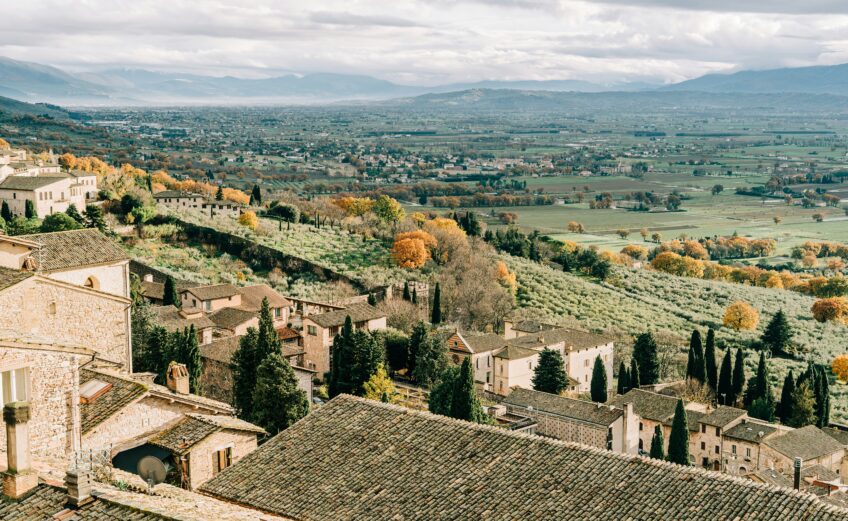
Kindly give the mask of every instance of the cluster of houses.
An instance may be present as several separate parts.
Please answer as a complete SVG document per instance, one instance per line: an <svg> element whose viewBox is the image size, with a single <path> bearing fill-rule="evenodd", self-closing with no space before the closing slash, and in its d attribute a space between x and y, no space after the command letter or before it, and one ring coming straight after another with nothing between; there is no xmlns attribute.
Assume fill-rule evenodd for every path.
<svg viewBox="0 0 848 521"><path fill-rule="evenodd" d="M840 476L848 470L846 433L832 429L791 429L754 420L738 409L687 403L693 468L645 459L655 424L668 431L677 398L637 388L602 405L573 397L588 390L594 360L599 357L612 375L613 342L604 336L527 321L507 321L504 335L476 335L455 330L443 333L452 364L470 358L479 390L499 402L490 412L497 418L519 418L520 429L483 426L344 395L314 409L308 417L268 441L262 428L235 417L230 401L232 394L231 358L247 329L257 325L263 300L267 300L285 354L308 393L330 368L332 342L349 315L357 329L374 331L386 328L386 315L365 302L325 303L289 298L262 284L252 286L177 284L180 306L165 305L163 274L131 262L122 248L94 228L14 237L0 236L0 403L3 407L0 453L0 473L5 501L0 502L0 519L343 519L510 518L751 518L829 520L846 518L848 511L834 505L843 488ZM154 381L155 375L132 370L130 273L138 274L159 324L176 331L194 325L203 359L204 396L190 393L186 366L171 364L163 386ZM572 397L533 392L530 378L542 349L558 350L565 361ZM131 474L145 455L167 462L168 483L148 488ZM827 493L806 495L784 487L800 457L802 482ZM98 469L104 462L123 485L99 476Z"/></svg>
<svg viewBox="0 0 848 521"><path fill-rule="evenodd" d="M48 160L37 160L29 157L25 149L0 149L0 201L5 202L14 216L25 216L27 201L31 202L37 216L41 217L65 211L73 204L81 211L88 201L95 199L97 195L97 178L94 173L76 170L63 171L54 155L50 154Z"/></svg>

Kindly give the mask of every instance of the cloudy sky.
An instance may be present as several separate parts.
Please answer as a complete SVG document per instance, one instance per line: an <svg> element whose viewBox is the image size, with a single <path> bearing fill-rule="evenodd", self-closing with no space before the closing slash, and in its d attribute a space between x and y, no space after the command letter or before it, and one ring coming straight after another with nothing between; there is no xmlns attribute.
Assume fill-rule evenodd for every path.
<svg viewBox="0 0 848 521"><path fill-rule="evenodd" d="M848 0L266 0L2 0L3 23L0 32L0 56L53 65L75 71L120 66L261 78L282 73L338 72L367 74L405 84L432 84L489 79L583 79L602 82L637 81L673 82L711 72L848 62Z"/></svg>

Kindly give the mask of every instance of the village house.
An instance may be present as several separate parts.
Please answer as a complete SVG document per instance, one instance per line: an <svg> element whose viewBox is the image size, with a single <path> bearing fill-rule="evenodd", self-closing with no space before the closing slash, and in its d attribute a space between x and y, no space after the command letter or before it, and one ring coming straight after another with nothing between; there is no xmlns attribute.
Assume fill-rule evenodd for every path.
<svg viewBox="0 0 848 521"><path fill-rule="evenodd" d="M721 406L710 411L699 418L698 423L699 430L697 443L695 445L695 451L692 455L695 462L704 468L721 471L724 451L724 439L726 431L732 428L747 418L746 410L725 406Z"/></svg>
<svg viewBox="0 0 848 521"><path fill-rule="evenodd" d="M31 201L37 216L42 218L54 213L65 212L72 203L81 211L85 206L91 187L84 186L77 177L66 173L51 173L31 176L27 175L11 175L0 182L0 199L7 204L12 214L21 216L25 215L26 201Z"/></svg>
<svg viewBox="0 0 848 521"><path fill-rule="evenodd" d="M723 443L722 456L723 462L722 471L734 475L744 476L759 468L759 462L761 458L761 448L764 441L781 432L779 425L743 418L741 422L730 428L726 429L723 434Z"/></svg>
<svg viewBox="0 0 848 521"><path fill-rule="evenodd" d="M533 419L536 423L535 433L544 436L623 453L636 454L638 450L638 419L630 402L622 408L523 388L515 388L502 402L509 413Z"/></svg>
<svg viewBox="0 0 848 521"><path fill-rule="evenodd" d="M202 194L173 190L167 190L152 194L156 203L161 204L167 207L177 209L201 209L205 199Z"/></svg>
<svg viewBox="0 0 848 521"><path fill-rule="evenodd" d="M848 463L845 446L826 434L814 425L810 425L775 436L771 436L763 442L759 455L758 469L772 469L782 473L791 473L796 458L800 458L803 467L818 465L832 472L841 475L848 473Z"/></svg>
<svg viewBox="0 0 848 521"><path fill-rule="evenodd" d="M236 307L226 307L208 314L208 319L215 324L215 337L228 336L244 336L249 328L258 328L259 322L259 317L257 313L249 311Z"/></svg>
<svg viewBox="0 0 848 521"><path fill-rule="evenodd" d="M404 519L479 519L493 516L499 519L750 519L828 521L847 517L848 512L808 495L685 466L467 422L342 394L285 430L200 487L201 493L292 519L389 519L403 511ZM305 499L305 484L322 483L320 498Z"/></svg>
<svg viewBox="0 0 848 521"><path fill-rule="evenodd" d="M155 318L156 325L163 327L170 332L182 332L188 328L194 327L198 338L199 345L205 345L213 342L216 324L201 311L195 308L191 308L179 309L172 305L166 306L150 306Z"/></svg>
<svg viewBox="0 0 848 521"><path fill-rule="evenodd" d="M340 331L348 316L352 319L354 330L374 331L386 328L386 314L366 303L352 305L343 309L315 315L303 316L302 321L303 346L305 351L305 368L316 371L319 376L330 371L331 353L330 353L333 340Z"/></svg>

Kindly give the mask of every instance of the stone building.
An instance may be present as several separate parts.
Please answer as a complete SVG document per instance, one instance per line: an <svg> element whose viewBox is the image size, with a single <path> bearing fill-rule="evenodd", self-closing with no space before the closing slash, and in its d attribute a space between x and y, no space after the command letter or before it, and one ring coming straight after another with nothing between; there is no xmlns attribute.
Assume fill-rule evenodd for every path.
<svg viewBox="0 0 848 521"><path fill-rule="evenodd" d="M763 441L759 455L758 468L768 468L783 473L791 472L795 459L800 457L803 467L819 465L828 470L843 475L848 471L848 461L846 461L846 447L825 433L814 425L810 425L775 436L770 437Z"/></svg>
<svg viewBox="0 0 848 521"><path fill-rule="evenodd" d="M173 190L160 191L153 195L154 199L157 204L162 204L167 207L177 209L200 209L206 198L202 194Z"/></svg>
<svg viewBox="0 0 848 521"><path fill-rule="evenodd" d="M386 315L374 307L368 304L355 304L343 309L315 315L304 316L302 320L303 328L303 344L305 352L305 367L316 372L320 376L330 371L330 353L333 340L340 331L345 322L346 317L350 316L355 330L374 331L386 328Z"/></svg>
<svg viewBox="0 0 848 521"><path fill-rule="evenodd" d="M724 450L724 444L725 432L741 422L748 416L746 410L725 406L721 406L699 417L698 423L699 429L697 442L695 446L695 451L692 455L695 461L703 467L718 471L723 470L722 465Z"/></svg>
<svg viewBox="0 0 848 521"><path fill-rule="evenodd" d="M734 475L744 476L757 469L761 460L761 451L762 443L771 437L780 433L779 426L759 421L755 421L745 418L734 426L725 430L723 434L723 464L722 471Z"/></svg>
<svg viewBox="0 0 848 521"><path fill-rule="evenodd" d="M151 306L157 325L162 327L171 332L181 332L193 326L198 337L198 344L205 345L213 341L216 324L199 309L193 308L179 309L172 305L166 306Z"/></svg>
<svg viewBox="0 0 848 521"><path fill-rule="evenodd" d="M502 402L509 413L530 418L536 421L536 434L618 452L634 454L638 453L638 417L634 413L632 403L625 404L623 408L516 387Z"/></svg>
<svg viewBox="0 0 848 521"><path fill-rule="evenodd" d="M88 199L92 192L96 192L96 177L94 187L86 184L91 182L91 176L82 177L58 171L58 165L55 172L40 173L33 175L25 173L15 173L5 178L0 184L0 200L6 202L11 212L15 215L25 216L26 201L31 201L37 216L42 218L55 213L65 212L73 203L80 212L84 209Z"/></svg>
<svg viewBox="0 0 848 521"><path fill-rule="evenodd" d="M268 441L233 466L200 487L200 491L217 498L293 519L390 519L402 511L404 519L586 519L600 520L643 519L767 519L773 521L828 521L848 518L848 511L822 502L817 497L694 468L466 422L342 394ZM315 496L315 483L321 483L320 495Z"/></svg>
<svg viewBox="0 0 848 521"><path fill-rule="evenodd" d="M233 417L188 413L150 438L147 443L167 450L171 455L171 462L178 473L183 487L192 491L238 461L257 447L257 437L268 435L264 430L252 424Z"/></svg>

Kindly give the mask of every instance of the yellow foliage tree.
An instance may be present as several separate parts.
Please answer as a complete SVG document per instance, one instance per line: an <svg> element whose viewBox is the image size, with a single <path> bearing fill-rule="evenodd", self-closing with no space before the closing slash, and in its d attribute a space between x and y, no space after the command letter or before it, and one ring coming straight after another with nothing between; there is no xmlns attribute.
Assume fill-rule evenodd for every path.
<svg viewBox="0 0 848 521"><path fill-rule="evenodd" d="M350 196L346 196L333 200L333 204L334 204L346 212L350 216L361 216L371 211L375 202L369 198L359 198Z"/></svg>
<svg viewBox="0 0 848 521"><path fill-rule="evenodd" d="M629 257L635 260L645 260L648 255L648 251L646 247L637 245L632 245L632 244L624 247L620 252L620 253Z"/></svg>
<svg viewBox="0 0 848 521"><path fill-rule="evenodd" d="M393 403L397 401L397 394L392 381L388 376L383 364L380 364L374 374L363 384L364 398L387 403Z"/></svg>
<svg viewBox="0 0 848 521"><path fill-rule="evenodd" d="M2 138L0 138L0 150L7 150L11 148L10 144L4 139Z"/></svg>
<svg viewBox="0 0 848 521"><path fill-rule="evenodd" d="M497 261L495 269L495 276L499 283L506 288L508 288L514 294L517 290L517 281L515 273L510 272L506 264L502 261Z"/></svg>
<svg viewBox="0 0 848 521"><path fill-rule="evenodd" d="M419 228L422 226L427 219L424 213L420 212L413 212L409 217Z"/></svg>
<svg viewBox="0 0 848 521"><path fill-rule="evenodd" d="M725 326L738 330L752 330L756 328L759 320L759 314L751 305L743 301L736 301L728 306L725 311L723 322Z"/></svg>
<svg viewBox="0 0 848 521"><path fill-rule="evenodd" d="M417 238L404 238L395 241L391 250L392 257L396 264L402 268L415 269L422 267L430 257L429 252L423 241Z"/></svg>
<svg viewBox="0 0 848 521"><path fill-rule="evenodd" d="M567 224L567 228L569 232L576 233L584 233L585 229L583 225L580 223L576 221L571 221Z"/></svg>
<svg viewBox="0 0 848 521"><path fill-rule="evenodd" d="M395 241L406 239L418 239L422 241L427 248L435 248L439 243L433 235L423 230L416 230L414 231L399 233L395 235Z"/></svg>
<svg viewBox="0 0 848 521"><path fill-rule="evenodd" d="M239 224L240 224L254 231L258 228L259 222L258 218L253 211L246 211L240 215L238 220Z"/></svg>
<svg viewBox="0 0 848 521"><path fill-rule="evenodd" d="M834 358L832 362L832 372L836 375L839 380L843 382L848 383L848 354L841 354Z"/></svg>

